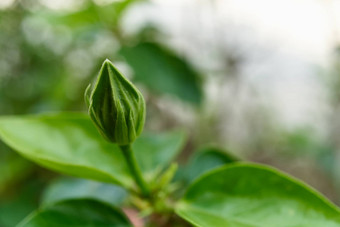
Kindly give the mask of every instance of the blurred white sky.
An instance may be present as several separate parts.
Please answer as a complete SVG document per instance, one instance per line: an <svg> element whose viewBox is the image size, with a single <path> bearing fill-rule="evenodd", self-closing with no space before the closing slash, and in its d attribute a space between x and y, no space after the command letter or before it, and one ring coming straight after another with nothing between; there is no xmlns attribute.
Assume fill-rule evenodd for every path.
<svg viewBox="0 0 340 227"><path fill-rule="evenodd" d="M224 45L216 45L216 42L224 43L227 48L238 53L245 53L245 60L240 73L247 81L257 87L264 100L274 106L285 124L289 126L299 126L307 124L312 124L326 118L329 113L324 86L324 79L321 72L329 65L340 30L340 0L334 0L325 1L317 0L213 0L153 0L154 5L132 10L126 26L130 32L138 28L140 23L151 21L162 26L164 31L172 36L173 43L180 50L203 65L210 61L210 66L219 65L219 59L210 52Z"/></svg>
<svg viewBox="0 0 340 227"><path fill-rule="evenodd" d="M129 11L123 24L124 29L128 32L134 32L139 29L141 24L148 22L160 25L171 38L171 42L179 51L193 59L194 63L200 67L218 70L223 62L217 53L221 47L234 54L244 57L242 66L239 73L245 81L257 87L262 96L263 101L275 107L283 122L293 126L313 123L325 118L328 113L328 109L322 75L320 71L328 66L332 52L338 40L340 31L340 0L197 0L151 0L152 4L140 5L135 7ZM62 9L79 6L81 0L40 0L41 3L52 9ZM0 0L0 8L10 7L14 0ZM100 4L106 4L115 0L95 0ZM215 98L212 91L210 99Z"/></svg>

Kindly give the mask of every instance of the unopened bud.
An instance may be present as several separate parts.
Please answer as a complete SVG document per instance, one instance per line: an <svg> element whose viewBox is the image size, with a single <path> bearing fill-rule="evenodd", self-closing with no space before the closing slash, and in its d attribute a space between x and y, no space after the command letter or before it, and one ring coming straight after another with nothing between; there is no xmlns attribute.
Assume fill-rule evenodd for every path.
<svg viewBox="0 0 340 227"><path fill-rule="evenodd" d="M121 145L126 145L132 143L141 133L143 129L145 120L145 102L143 97L139 90L118 71L109 60L105 60L102 66L94 86L89 85L85 92L85 97L88 108L89 115L101 134L109 141Z"/></svg>

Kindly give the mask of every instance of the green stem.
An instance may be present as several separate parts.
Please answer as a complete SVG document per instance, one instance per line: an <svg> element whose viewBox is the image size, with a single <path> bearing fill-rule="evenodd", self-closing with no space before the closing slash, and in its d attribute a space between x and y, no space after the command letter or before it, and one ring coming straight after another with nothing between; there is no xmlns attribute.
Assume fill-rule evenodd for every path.
<svg viewBox="0 0 340 227"><path fill-rule="evenodd" d="M124 156L127 163L129 169L135 181L139 187L142 193L145 197L149 197L150 196L150 192L148 187L141 173L141 171L137 162L131 146L131 144L127 145L119 146Z"/></svg>

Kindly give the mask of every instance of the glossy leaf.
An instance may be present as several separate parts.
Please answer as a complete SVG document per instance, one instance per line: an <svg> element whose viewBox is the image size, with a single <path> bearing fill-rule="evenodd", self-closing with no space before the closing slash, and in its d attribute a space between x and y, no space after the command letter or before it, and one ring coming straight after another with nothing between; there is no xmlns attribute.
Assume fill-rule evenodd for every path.
<svg viewBox="0 0 340 227"><path fill-rule="evenodd" d="M298 226L313 227L333 227L340 226L340 212L338 208L318 193L299 181L292 178L274 169L265 166L253 164L232 164L209 172L201 177L190 186L184 197L178 205L176 211L178 215L197 226L206 227L246 226L253 227L257 226L269 227L273 226L278 227Z"/></svg>
<svg viewBox="0 0 340 227"><path fill-rule="evenodd" d="M87 115L78 113L60 114L54 114L33 116L15 117L0 117L0 136L3 140L7 144L27 158L47 168L63 173L78 177L93 179L98 181L121 184L130 187L133 181L131 177L122 155L117 145L106 142L100 135ZM183 134L173 133L167 133L150 136L143 136L139 137L133 147L138 158L137 161L142 163L142 169L149 173L167 165L177 153L181 147L183 139ZM142 152L149 149L148 155L142 155L137 153ZM155 161L148 160L155 158Z"/></svg>
<svg viewBox="0 0 340 227"><path fill-rule="evenodd" d="M127 194L126 190L119 186L110 184L97 182L89 180L82 179L76 178L70 178L62 177L49 184L47 188L46 188L42 198L43 207L63 200L73 199L90 198L105 202L118 207L123 203L126 198Z"/></svg>
<svg viewBox="0 0 340 227"><path fill-rule="evenodd" d="M22 221L18 226L23 227L48 227L71 226L95 226L130 227L132 226L126 217L122 212L111 206L107 204L94 200L85 199L83 200L69 200L60 202L48 207L43 208L35 212Z"/></svg>
<svg viewBox="0 0 340 227"><path fill-rule="evenodd" d="M125 59L135 72L135 81L139 81L143 83L155 92L175 95L184 100L198 105L202 100L202 93L199 76L192 67L190 67L188 63L183 60L170 51L154 43L140 43L135 46L126 46L121 49L120 53Z"/></svg>
<svg viewBox="0 0 340 227"><path fill-rule="evenodd" d="M27 158L41 165L60 172L86 178L95 179L106 182L119 183L129 185L131 181L122 156L117 146L114 146L102 140L87 115L69 114L56 114L58 115L42 116L14 117L3 117L0 121L0 135L7 144Z"/></svg>

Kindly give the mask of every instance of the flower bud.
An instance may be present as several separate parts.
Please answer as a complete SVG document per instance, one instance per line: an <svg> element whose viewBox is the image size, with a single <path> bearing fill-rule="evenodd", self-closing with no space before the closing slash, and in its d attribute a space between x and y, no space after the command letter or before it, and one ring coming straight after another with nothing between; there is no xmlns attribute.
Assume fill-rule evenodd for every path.
<svg viewBox="0 0 340 227"><path fill-rule="evenodd" d="M118 71L109 60L105 60L102 66L94 86L89 85L85 92L85 99L88 106L88 113L101 134L109 141L121 145L126 145L132 143L141 133L143 129L145 120L145 102L143 97L139 90Z"/></svg>

